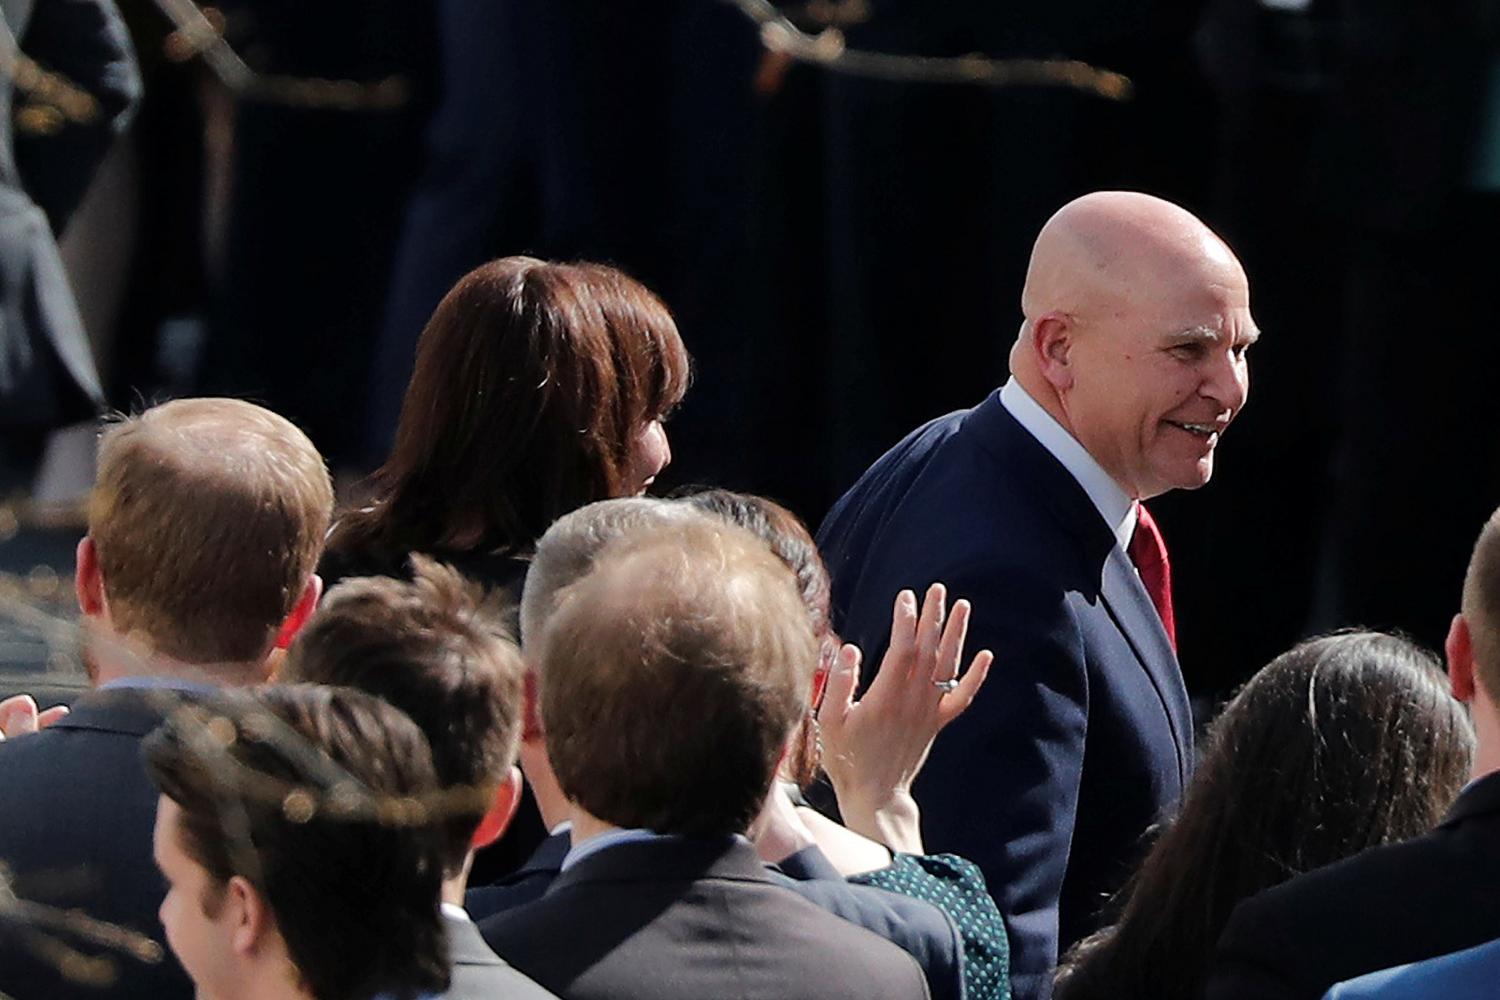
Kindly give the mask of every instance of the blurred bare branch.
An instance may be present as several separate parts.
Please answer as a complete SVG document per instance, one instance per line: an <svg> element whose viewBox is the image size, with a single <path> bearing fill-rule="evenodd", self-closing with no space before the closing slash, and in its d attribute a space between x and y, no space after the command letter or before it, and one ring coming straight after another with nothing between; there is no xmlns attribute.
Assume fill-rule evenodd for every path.
<svg viewBox="0 0 1500 1000"><path fill-rule="evenodd" d="M760 27L762 43L767 49L834 72L880 80L918 83L979 85L990 87L1034 86L1071 88L1112 100L1127 100L1132 95L1132 84L1127 76L1074 60L1034 59L998 59L975 54L953 57L911 56L847 48L843 32L831 26L814 35L801 29L769 0L722 0L735 6Z"/></svg>

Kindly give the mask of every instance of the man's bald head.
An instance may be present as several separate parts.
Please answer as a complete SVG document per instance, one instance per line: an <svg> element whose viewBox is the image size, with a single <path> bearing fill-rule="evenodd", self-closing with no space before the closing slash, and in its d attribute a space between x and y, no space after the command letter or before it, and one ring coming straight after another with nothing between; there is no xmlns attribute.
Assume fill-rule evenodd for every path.
<svg viewBox="0 0 1500 1000"><path fill-rule="evenodd" d="M1064 426L1132 497L1145 498L1173 488L1201 486L1209 477L1218 436L1242 406L1249 385L1242 352L1258 336L1249 314L1248 283L1242 267L1223 240L1187 210L1161 199L1134 192L1096 192L1067 203L1045 224L1034 246L1022 300L1025 321L1011 356L1011 370L1021 386Z"/></svg>
<svg viewBox="0 0 1500 1000"><path fill-rule="evenodd" d="M1183 286L1199 280L1219 283L1246 282L1243 270L1229 247L1195 215L1172 203L1143 193L1110 191L1090 193L1064 205L1045 223L1034 244L1022 298L1022 310L1029 324L1052 310L1088 318L1150 295L1164 286Z"/></svg>

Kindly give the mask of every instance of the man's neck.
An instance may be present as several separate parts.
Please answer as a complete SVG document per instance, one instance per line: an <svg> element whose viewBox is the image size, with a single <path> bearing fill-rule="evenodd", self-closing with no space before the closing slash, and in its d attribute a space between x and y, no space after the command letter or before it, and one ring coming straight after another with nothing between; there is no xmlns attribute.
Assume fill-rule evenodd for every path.
<svg viewBox="0 0 1500 1000"><path fill-rule="evenodd" d="M266 661L191 663L178 660L158 652L136 638L124 637L95 623L88 629L85 653L93 685L97 687L138 678L146 678L216 686L252 686L268 680Z"/></svg>
<svg viewBox="0 0 1500 1000"><path fill-rule="evenodd" d="M575 847L602 835L617 831L621 828L594 817L578 807L574 806L571 811L571 843Z"/></svg>
<svg viewBox="0 0 1500 1000"><path fill-rule="evenodd" d="M1476 684L1475 694L1470 704L1470 712L1476 735L1476 749L1470 777L1475 780L1500 771L1500 711L1481 686Z"/></svg>

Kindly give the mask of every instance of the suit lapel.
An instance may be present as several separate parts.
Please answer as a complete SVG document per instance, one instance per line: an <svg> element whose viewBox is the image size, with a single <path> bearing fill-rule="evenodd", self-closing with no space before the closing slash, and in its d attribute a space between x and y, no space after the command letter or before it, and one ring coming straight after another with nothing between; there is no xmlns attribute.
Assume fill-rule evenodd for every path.
<svg viewBox="0 0 1500 1000"><path fill-rule="evenodd" d="M444 914L444 923L446 928L452 963L456 965L497 966L505 964L484 941L477 927L472 921L460 919Z"/></svg>
<svg viewBox="0 0 1500 1000"><path fill-rule="evenodd" d="M1177 754L1180 779L1185 787L1189 774L1191 727L1191 714L1176 657L1159 615L1128 556L1115 545L1105 560L1101 583L1101 593L1105 606L1152 682L1169 722Z"/></svg>
<svg viewBox="0 0 1500 1000"><path fill-rule="evenodd" d="M1191 714L1177 661L1160 618L1128 556L1119 547L1115 537L1084 490L1071 474L1004 408L997 390L970 413L969 423L981 445L1022 476L1037 502L1078 545L1079 557L1092 573L1098 572L1100 598L1155 689L1168 719L1178 759L1179 777L1185 786L1189 775L1191 755Z"/></svg>

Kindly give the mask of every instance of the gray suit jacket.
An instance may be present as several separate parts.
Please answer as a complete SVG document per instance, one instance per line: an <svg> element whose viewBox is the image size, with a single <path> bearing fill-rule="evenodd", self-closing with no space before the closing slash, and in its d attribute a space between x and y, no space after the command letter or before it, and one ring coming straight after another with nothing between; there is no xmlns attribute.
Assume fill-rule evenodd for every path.
<svg viewBox="0 0 1500 1000"><path fill-rule="evenodd" d="M503 997L509 1000L558 1000L555 996L538 985L495 954L484 941L476 925L470 920L461 920L445 913L452 966L452 977L449 989L443 996L447 1000L492 1000Z"/></svg>

